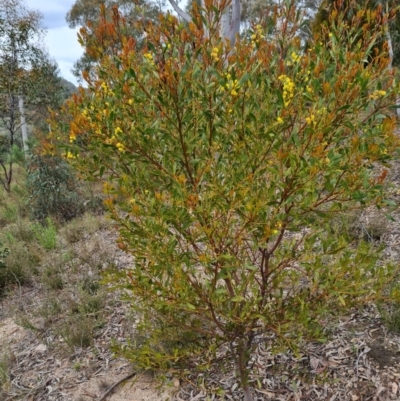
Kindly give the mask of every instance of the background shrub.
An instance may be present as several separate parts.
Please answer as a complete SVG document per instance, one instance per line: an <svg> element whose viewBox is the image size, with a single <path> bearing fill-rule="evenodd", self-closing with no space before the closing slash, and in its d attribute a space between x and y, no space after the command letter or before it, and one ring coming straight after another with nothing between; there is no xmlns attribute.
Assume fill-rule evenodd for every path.
<svg viewBox="0 0 400 401"><path fill-rule="evenodd" d="M28 171L27 180L27 187L29 194L29 203L31 210L32 217L43 222L50 214L63 221L69 220L79 215L83 212L82 198L79 192L76 178L72 170L64 160L58 157L48 156L44 156L37 154L33 154L29 160L27 166Z"/></svg>

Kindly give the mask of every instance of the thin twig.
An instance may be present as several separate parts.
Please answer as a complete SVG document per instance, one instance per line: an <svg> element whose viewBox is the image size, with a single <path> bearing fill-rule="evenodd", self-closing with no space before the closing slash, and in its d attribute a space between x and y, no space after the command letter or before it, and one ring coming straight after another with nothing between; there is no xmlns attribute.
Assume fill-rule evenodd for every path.
<svg viewBox="0 0 400 401"><path fill-rule="evenodd" d="M125 381L128 380L133 377L136 376L137 372L133 372L131 373L117 382L113 385L102 395L98 401L104 401L107 397L109 395L113 392L116 387L117 387Z"/></svg>
<svg viewBox="0 0 400 401"><path fill-rule="evenodd" d="M357 377L359 373L359 368L358 366L360 358L366 354L371 350L367 345L362 352L358 355L356 363L356 367Z"/></svg>

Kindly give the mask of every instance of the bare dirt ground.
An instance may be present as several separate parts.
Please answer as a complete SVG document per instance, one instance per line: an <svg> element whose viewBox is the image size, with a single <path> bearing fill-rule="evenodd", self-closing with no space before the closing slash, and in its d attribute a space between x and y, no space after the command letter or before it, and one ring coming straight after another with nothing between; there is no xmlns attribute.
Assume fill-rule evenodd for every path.
<svg viewBox="0 0 400 401"><path fill-rule="evenodd" d="M400 337L387 332L372 308L361 314L353 314L340 321L330 342L323 344L308 344L301 355L296 356L289 353L275 355L265 346L260 348L253 361L256 400L400 400ZM48 338L44 340L33 331L23 328L8 317L1 322L0 337L5 347L9 349L12 366L10 372L10 388L0 396L2 401L20 399L32 401L41 400L108 400L117 401L206 400L206 394L223 387L225 395L221 397L211 396L210 399L240 400L241 396L235 378L232 374L215 374L214 378L206 381L206 386L200 390L183 382L181 387L176 381L160 387L160 383L148 375L135 376L117 386L113 392L104 397L108 390L132 372L130 365L122 359L113 357L104 341L99 339L92 349L78 349L72 354L64 351L59 345L54 346L55 339ZM118 330L117 323L110 323L109 331ZM76 370L77 359L81 367Z"/></svg>
<svg viewBox="0 0 400 401"><path fill-rule="evenodd" d="M160 388L160 383L149 375L143 374L135 374L127 380L119 382L132 374L132 369L125 359L113 357L109 348L112 338L122 341L128 333L125 315L127 315L127 306L109 296L106 306L106 323L96 333L91 347L75 347L74 352L66 344L62 337L57 334L51 325L58 323L38 316L37 312L46 301L45 292L41 285L34 282L27 286L17 287L0 302L0 350L8 355L10 384L0 395L0 401L19 399L32 401L43 400L83 401L88 400L136 401L169 400L177 388L172 380L170 384ZM130 262L129 258L115 247L116 234L104 229L85 241L85 250L92 248L93 255L104 256L106 247L113 248L114 261L121 267ZM63 316L54 316L52 320L62 320ZM59 291L59 298L63 298L64 289ZM77 249L83 244L76 244ZM118 383L116 389L111 388ZM103 252L99 253L100 248Z"/></svg>
<svg viewBox="0 0 400 401"><path fill-rule="evenodd" d="M129 305L120 301L115 293L107 293L105 321L95 332L93 343L89 346L70 348L53 327L53 323L62 323L62 314L47 320L35 313L45 303L45 292L42 285L34 282L29 286L16 287L4 298L0 300L0 351L8 356L8 383L0 394L0 401L22 400L37 401L150 401L175 400L179 401L222 400L243 400L236 378L232 372L214 372L202 380L202 375L194 376L183 382L172 376L162 384L149 374L135 374L127 361L113 355L110 346L112 339L123 343L133 335ZM370 305L362 310L348 311L340 318L326 322L330 335L329 342L304 344L300 353L273 353L271 343L266 342L260 345L251 362L253 371L252 383L255 400L300 401L328 400L373 401L400 400L400 335L387 329L374 305ZM385 258L400 263L400 211L396 208L392 211L393 221L386 221L381 212L370 211L362 216L359 225L366 235L386 245ZM116 233L109 229L103 229L77 243L75 247L84 248L94 257L101 259L107 254L118 268L123 268L132 263L131 258L115 247ZM390 198L400 204L400 162L391 169L391 189ZM58 292L60 299L65 297L65 291L74 291L66 287ZM120 381L129 376L126 381Z"/></svg>

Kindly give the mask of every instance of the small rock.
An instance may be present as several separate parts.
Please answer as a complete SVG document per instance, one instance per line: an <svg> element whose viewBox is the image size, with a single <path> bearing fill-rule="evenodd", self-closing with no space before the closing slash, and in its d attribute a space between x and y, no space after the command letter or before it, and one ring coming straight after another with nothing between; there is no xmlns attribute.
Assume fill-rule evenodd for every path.
<svg viewBox="0 0 400 401"><path fill-rule="evenodd" d="M35 327L39 330L45 330L46 327L45 320L44 318L38 318L34 323Z"/></svg>
<svg viewBox="0 0 400 401"><path fill-rule="evenodd" d="M17 360L16 356L12 350L11 349L8 353L7 358L9 363L12 364L17 361Z"/></svg>
<svg viewBox="0 0 400 401"><path fill-rule="evenodd" d="M41 344L39 345L35 348L35 352L38 353L43 353L47 351L47 346L45 344Z"/></svg>
<svg viewBox="0 0 400 401"><path fill-rule="evenodd" d="M180 387L180 383L179 379L175 379L173 382L173 384L175 388L179 388Z"/></svg>

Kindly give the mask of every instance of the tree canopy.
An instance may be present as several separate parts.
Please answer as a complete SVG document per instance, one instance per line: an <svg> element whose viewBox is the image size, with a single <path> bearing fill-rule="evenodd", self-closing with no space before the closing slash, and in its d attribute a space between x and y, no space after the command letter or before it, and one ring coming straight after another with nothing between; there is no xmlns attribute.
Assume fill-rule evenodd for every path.
<svg viewBox="0 0 400 401"><path fill-rule="evenodd" d="M24 125L35 120L37 116L47 112L47 106L58 104L59 84L58 69L56 64L49 56L46 51L41 45L45 30L42 24L42 15L38 12L27 8L21 0L3 0L0 4L0 123L5 134L1 137L3 143L0 156L0 165L2 169L2 175L0 181L6 190L9 190L12 179L13 167L12 153L13 147L17 144L19 132Z"/></svg>
<svg viewBox="0 0 400 401"><path fill-rule="evenodd" d="M66 20L71 29L80 26L87 32L91 33L96 25L97 27L102 15L102 9L109 19L112 17L112 11L113 7L118 7L119 12L127 19L126 34L135 38L138 48L142 45L145 35L142 29L136 24L139 22L154 21L158 19L158 15L162 12L164 2L161 0L157 3L146 0L139 0L134 2L129 0L76 0L66 16ZM80 80L82 76L82 72L90 73L96 61L96 57L91 53L85 51L81 58L74 64L73 74Z"/></svg>

